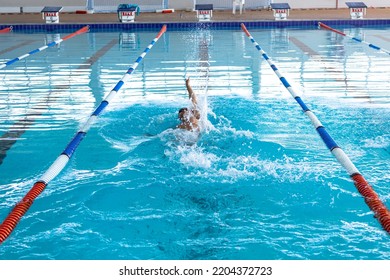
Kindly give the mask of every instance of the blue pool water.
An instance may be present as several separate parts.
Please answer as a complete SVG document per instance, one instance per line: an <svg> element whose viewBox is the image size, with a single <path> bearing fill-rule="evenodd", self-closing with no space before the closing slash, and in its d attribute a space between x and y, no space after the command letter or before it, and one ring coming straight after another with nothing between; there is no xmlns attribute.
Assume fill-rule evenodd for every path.
<svg viewBox="0 0 390 280"><path fill-rule="evenodd" d="M241 30L198 30L190 31L169 31L159 40L103 114L93 126L62 173L52 181L23 218L9 238L0 247L0 259L320 259L390 259L390 238L382 229L344 170L324 145L307 118ZM158 32L146 31L137 33L114 32L90 33L78 36L0 71L0 145L7 148L0 165L0 216L2 220L60 154L76 132ZM301 96L386 204L390 208L390 94L390 56L328 31L313 29L252 29L251 33L294 87L302 91ZM191 136L175 129L178 109L189 105L184 82L188 74L199 98L204 118L202 135L195 144L191 144ZM0 63L5 62L67 34L15 33L1 35ZM340 28L345 32L385 48L390 49L389 27L375 28Z"/></svg>

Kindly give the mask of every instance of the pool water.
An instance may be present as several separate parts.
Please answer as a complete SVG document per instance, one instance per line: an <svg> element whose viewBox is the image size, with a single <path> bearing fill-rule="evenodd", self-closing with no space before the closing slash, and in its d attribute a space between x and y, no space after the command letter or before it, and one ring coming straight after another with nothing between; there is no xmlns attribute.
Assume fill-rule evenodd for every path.
<svg viewBox="0 0 390 280"><path fill-rule="evenodd" d="M241 30L199 30L167 31L143 60L127 83L90 130L65 169L47 186L7 240L0 247L0 259L298 259L390 259L389 237L372 214L345 171L327 149L305 115ZM3 154L0 160L0 216L2 220L49 167L98 105L111 90L158 32L103 32L80 35L0 71L0 143ZM386 204L390 208L390 98L388 90L390 86L389 56L362 44L325 30L309 29L249 29L252 35L294 87L302 92L301 96ZM67 34L15 33L1 35L0 64ZM189 76L203 113L202 133L196 141L191 133L176 130L178 109L190 105L184 79ZM340 28L346 33L363 39L390 50L389 27L371 28Z"/></svg>

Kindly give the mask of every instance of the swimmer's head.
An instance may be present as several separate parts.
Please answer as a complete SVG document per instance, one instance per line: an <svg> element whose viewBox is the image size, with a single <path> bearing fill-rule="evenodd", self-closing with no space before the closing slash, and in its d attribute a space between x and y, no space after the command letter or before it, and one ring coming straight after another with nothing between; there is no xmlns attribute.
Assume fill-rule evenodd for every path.
<svg viewBox="0 0 390 280"><path fill-rule="evenodd" d="M178 114L178 118L183 121L187 120L192 116L199 120L201 116L200 117L200 113L197 109L193 109L189 110L188 108L184 107L180 109Z"/></svg>
<svg viewBox="0 0 390 280"><path fill-rule="evenodd" d="M184 120L186 115L188 112L188 108L184 108L186 107L182 108L181 108L178 113L178 117L180 120Z"/></svg>

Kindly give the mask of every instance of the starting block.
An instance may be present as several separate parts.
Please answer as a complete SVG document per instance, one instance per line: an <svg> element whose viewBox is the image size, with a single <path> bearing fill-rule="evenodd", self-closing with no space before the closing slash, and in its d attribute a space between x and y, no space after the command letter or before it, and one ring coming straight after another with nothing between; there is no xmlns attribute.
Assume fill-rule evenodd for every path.
<svg viewBox="0 0 390 280"><path fill-rule="evenodd" d="M198 4L194 6L197 13L197 17L199 21L210 21L212 17L213 8L213 4Z"/></svg>
<svg viewBox="0 0 390 280"><path fill-rule="evenodd" d="M139 10L140 10L138 5L134 5L120 4L117 9L119 21L124 23L133 22L135 21L135 16L139 14Z"/></svg>
<svg viewBox="0 0 390 280"><path fill-rule="evenodd" d="M275 20L286 20L288 15L289 15L289 10L291 9L288 3L271 3L271 8L273 11L274 16Z"/></svg>
<svg viewBox="0 0 390 280"><path fill-rule="evenodd" d="M62 9L64 7L50 7L46 6L42 9L41 14L42 12L42 18L46 20L44 21L47 23L59 23L59 13Z"/></svg>
<svg viewBox="0 0 390 280"><path fill-rule="evenodd" d="M234 14L236 13L236 9L238 5L239 7L240 13L241 15L244 8L245 2L245 0L233 0L233 8L232 13Z"/></svg>
<svg viewBox="0 0 390 280"><path fill-rule="evenodd" d="M346 2L345 4L347 5L350 10L350 13L351 19L363 19L363 15L367 14L366 13L367 6L362 2Z"/></svg>

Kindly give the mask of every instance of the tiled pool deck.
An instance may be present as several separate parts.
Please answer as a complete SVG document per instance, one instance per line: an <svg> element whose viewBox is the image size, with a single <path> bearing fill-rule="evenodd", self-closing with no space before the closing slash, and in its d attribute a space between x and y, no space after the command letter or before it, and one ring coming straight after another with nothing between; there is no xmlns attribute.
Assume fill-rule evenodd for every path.
<svg viewBox="0 0 390 280"><path fill-rule="evenodd" d="M136 18L135 23L119 23L117 13L75 14L77 13L60 13L60 24L45 24L40 13L8 14L0 14L0 29L13 25L14 30L32 31L47 30L47 31L60 30L82 26L89 24L92 30L98 30L115 28L134 29L154 29L160 27L162 23L167 23L169 28L190 28L196 26L198 23L195 12L185 11L176 11L173 13L140 13ZM275 21L272 10L246 10L241 16L238 12L234 16L231 10L226 10L222 11L218 10L214 11L212 21L206 24L212 27L221 28L239 28L240 22L245 22L248 27L297 27L316 26L319 21L334 25L350 25L354 26L375 25L390 25L390 8L368 8L364 20L351 20L348 8L336 9L311 9L291 10L288 20L280 21Z"/></svg>

